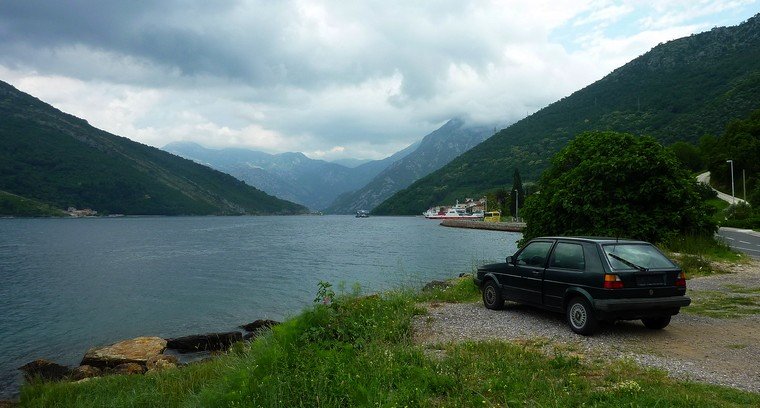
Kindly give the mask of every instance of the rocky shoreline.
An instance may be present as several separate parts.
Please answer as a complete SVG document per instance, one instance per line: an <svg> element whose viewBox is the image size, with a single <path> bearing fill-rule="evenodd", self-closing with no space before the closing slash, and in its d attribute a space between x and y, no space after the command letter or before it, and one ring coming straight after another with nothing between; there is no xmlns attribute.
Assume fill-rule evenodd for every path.
<svg viewBox="0 0 760 408"><path fill-rule="evenodd" d="M81 382L104 376L142 374L178 368L183 365L175 354L200 355L206 357L216 352L224 352L237 342L253 340L262 333L281 323L267 319L261 319L239 326L245 333L238 331L198 334L166 339L159 337L140 337L124 340L108 345L90 348L84 355L79 365L73 368L44 359L37 359L18 368L23 373L25 381L62 381ZM0 401L0 408L15 406L16 401Z"/></svg>

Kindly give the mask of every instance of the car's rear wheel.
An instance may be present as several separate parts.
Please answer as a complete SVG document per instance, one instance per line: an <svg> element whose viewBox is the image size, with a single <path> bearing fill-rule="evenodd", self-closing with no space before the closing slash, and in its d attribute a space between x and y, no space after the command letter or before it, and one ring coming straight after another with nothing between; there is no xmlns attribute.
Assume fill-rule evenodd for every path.
<svg viewBox="0 0 760 408"><path fill-rule="evenodd" d="M504 308L504 299L498 286L494 280L488 280L483 288L483 298L484 306L489 309L494 310L499 310Z"/></svg>
<svg viewBox="0 0 760 408"><path fill-rule="evenodd" d="M657 330L662 329L669 325L671 320L671 316L661 316L649 318L645 318L641 319L644 326L650 329Z"/></svg>
<svg viewBox="0 0 760 408"><path fill-rule="evenodd" d="M594 315L594 312L589 303L584 298L576 297L569 302L566 309L566 316L568 324L572 330L576 333L587 336L592 334L596 329L598 323Z"/></svg>

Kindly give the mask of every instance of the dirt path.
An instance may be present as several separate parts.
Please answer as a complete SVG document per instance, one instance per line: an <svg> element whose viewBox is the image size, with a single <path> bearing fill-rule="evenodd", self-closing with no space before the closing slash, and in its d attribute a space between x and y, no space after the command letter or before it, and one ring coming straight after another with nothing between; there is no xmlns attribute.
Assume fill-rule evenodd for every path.
<svg viewBox="0 0 760 408"><path fill-rule="evenodd" d="M539 338L576 345L589 354L632 358L642 364L667 370L673 376L735 387L760 393L760 314L734 319L718 319L682 313L674 317L670 325L665 330L653 331L645 328L639 321L617 322L613 325L602 326L593 337L585 337L574 334L567 326L563 316L521 305L509 303L504 311L492 311L484 308L481 303L444 304L435 303L426 305L430 314L417 317L414 322L415 340L418 344L432 346L439 343L491 339L523 340ZM720 290L728 285L748 286L747 282L756 283L760 273L760 263L727 268L735 273L691 280L690 287Z"/></svg>

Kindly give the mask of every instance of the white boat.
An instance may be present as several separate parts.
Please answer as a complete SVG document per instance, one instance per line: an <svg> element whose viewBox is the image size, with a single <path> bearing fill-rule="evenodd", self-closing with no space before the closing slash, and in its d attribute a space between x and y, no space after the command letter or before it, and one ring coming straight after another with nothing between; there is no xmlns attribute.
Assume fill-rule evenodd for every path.
<svg viewBox="0 0 760 408"><path fill-rule="evenodd" d="M433 211L429 210L424 213L425 217L429 219L458 219L471 220L482 219L484 214L482 212L478 213L468 213L462 208L452 207L445 212L441 211L433 213Z"/></svg>

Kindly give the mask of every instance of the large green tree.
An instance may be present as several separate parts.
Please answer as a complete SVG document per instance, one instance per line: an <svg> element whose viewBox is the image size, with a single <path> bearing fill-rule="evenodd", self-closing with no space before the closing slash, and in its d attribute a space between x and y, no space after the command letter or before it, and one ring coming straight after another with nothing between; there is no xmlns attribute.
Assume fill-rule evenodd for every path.
<svg viewBox="0 0 760 408"><path fill-rule="evenodd" d="M542 174L538 186L539 192L528 197L522 213L526 220L525 239L546 235L589 235L631 238L659 242L674 234L683 233L710 234L716 228L709 216L709 210L698 195L695 179L680 165L672 152L665 148L652 137L637 137L630 134L611 132L587 132L579 135L553 157L550 167Z"/></svg>

